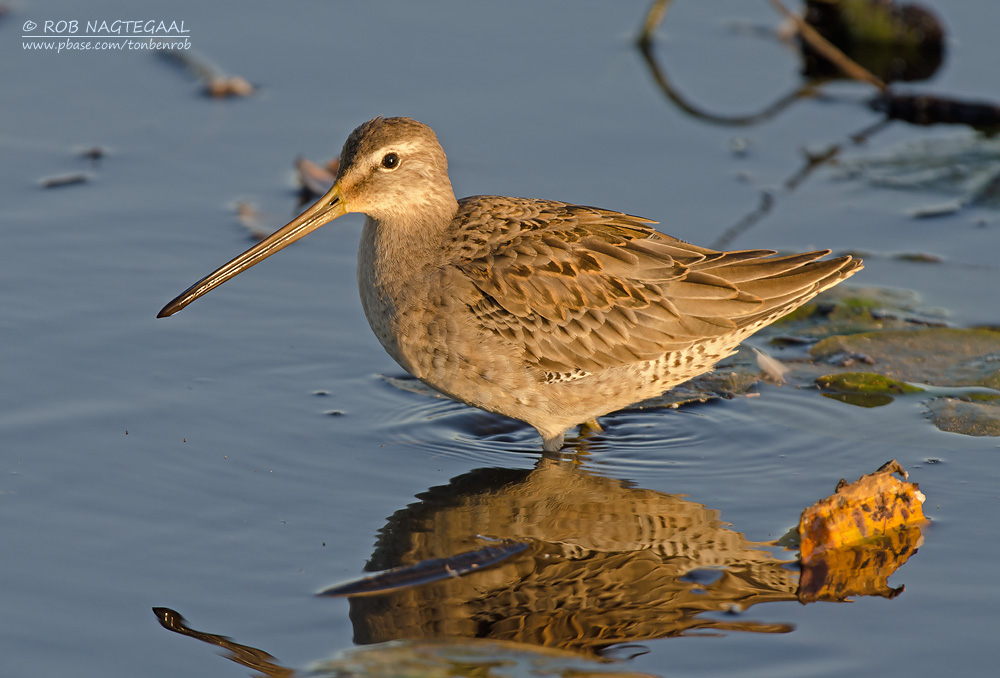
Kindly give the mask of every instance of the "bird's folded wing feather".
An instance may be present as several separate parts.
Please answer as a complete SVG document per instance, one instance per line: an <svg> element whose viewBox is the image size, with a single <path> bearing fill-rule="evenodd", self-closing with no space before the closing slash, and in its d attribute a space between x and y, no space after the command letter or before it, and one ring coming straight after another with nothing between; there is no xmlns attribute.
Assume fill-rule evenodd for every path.
<svg viewBox="0 0 1000 678"><path fill-rule="evenodd" d="M764 300L736 285L740 276L755 277L755 260L774 253L769 251L719 252L694 246L655 232L647 220L615 212L559 203L484 196L463 200L460 217L477 221L474 235L465 240L460 232L454 240L463 253L456 267L479 291L471 308L478 323L524 349L526 359L548 372L590 371L655 359L667 352L686 348L698 341L729 333L737 327L735 319L759 311ZM714 273L713 269L733 274L735 281Z"/></svg>

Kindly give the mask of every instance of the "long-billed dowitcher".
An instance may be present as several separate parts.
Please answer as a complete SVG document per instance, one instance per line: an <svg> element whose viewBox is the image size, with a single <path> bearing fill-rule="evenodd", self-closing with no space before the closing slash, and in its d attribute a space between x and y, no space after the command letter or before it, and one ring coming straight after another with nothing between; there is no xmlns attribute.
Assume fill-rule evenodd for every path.
<svg viewBox="0 0 1000 678"><path fill-rule="evenodd" d="M212 289L321 226L351 211L366 214L359 250L357 277L366 319L388 353L408 372L445 395L482 409L524 421L538 430L547 452L560 449L566 429L663 392L712 368L717 361L733 353L741 340L861 269L861 261L848 256L819 261L828 250L779 257L771 250L717 251L689 244L653 230L650 220L614 211L547 200L491 196L455 198L447 170L447 158L432 129L412 119L378 117L354 129L344 145L336 181L328 193L284 227L190 287L160 310L159 317L169 316Z"/></svg>

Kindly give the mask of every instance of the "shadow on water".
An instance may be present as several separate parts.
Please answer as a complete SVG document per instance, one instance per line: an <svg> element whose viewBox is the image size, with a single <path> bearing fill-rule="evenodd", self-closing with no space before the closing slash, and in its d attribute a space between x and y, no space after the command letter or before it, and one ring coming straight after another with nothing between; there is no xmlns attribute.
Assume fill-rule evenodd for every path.
<svg viewBox="0 0 1000 678"><path fill-rule="evenodd" d="M920 539L919 529L901 534L891 548L847 553L849 581L836 580L837 564L828 562L800 573L795 560L785 560L774 554L777 544L751 541L721 520L717 511L677 495L639 488L628 481L600 477L586 468L586 453L541 458L533 469L481 468L454 478L446 486L433 487L387 520L365 569L379 574L325 591L322 595L348 594L355 644L391 649L400 667L425 667L432 657L438 670L445 670L459 655L466 664L488 664L490 657L523 655L563 670L579 660L593 667L645 653L644 641L687 635L718 635L733 632L790 633L794 625L748 619L747 610L761 603L841 600L862 594L893 598L903 590L888 587L885 579L914 553ZM164 628L228 649L228 658L272 676L291 675L266 653L188 628L178 613L165 608L153 608ZM370 661L361 648L330 662L331 672Z"/></svg>

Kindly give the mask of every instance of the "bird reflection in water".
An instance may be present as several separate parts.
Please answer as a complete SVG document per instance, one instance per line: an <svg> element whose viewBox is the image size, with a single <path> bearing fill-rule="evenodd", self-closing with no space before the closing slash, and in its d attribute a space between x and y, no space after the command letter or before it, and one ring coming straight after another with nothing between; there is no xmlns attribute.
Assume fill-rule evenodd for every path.
<svg viewBox="0 0 1000 678"><path fill-rule="evenodd" d="M634 487L627 481L600 477L585 470L577 457L541 458L533 469L479 469L455 478L448 485L429 489L414 503L390 517L365 568L373 573L401 567L404 575L420 574L409 584L380 573L362 581L363 595L348 596L355 642L362 646L329 662L324 670L336 676L343 666L363 666L368 675L380 675L372 667L389 661L440 670L465 662L525 661L527 666L561 667L550 675L562 675L573 666L574 675L607 674L622 666L606 662L647 652L642 643L671 636L735 632L782 633L793 631L791 624L757 622L746 617L748 608L763 602L843 599L851 595L895 596L901 589L889 589L885 579L911 554L920 530L901 536L900 559L879 569L873 580L838 588L837 596L825 594L814 570L803 575L771 551L775 545L750 541L721 520L717 511L676 495ZM156 607L157 616L164 628L225 648L230 659L270 677L297 675L265 652L239 644L227 638L190 629L177 611Z"/></svg>

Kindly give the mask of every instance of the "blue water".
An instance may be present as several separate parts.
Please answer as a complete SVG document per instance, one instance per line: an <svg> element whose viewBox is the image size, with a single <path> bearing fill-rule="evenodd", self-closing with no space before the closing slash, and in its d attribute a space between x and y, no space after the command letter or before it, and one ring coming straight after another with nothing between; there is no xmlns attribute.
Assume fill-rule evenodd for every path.
<svg viewBox="0 0 1000 678"><path fill-rule="evenodd" d="M346 601L313 597L326 586L360 576L392 517L430 490L484 469L530 471L538 462L539 441L526 427L392 385L402 375L369 332L357 299L354 260L361 219L348 215L167 320L154 319L161 304L251 244L231 205L250 200L279 227L296 211L292 164L299 153L319 162L334 157L353 126L377 114L411 115L435 127L448 154L456 192L525 195L600 205L658 219L666 232L707 245L754 208L763 189L775 191L776 208L732 247L853 249L872 253L858 284L912 289L956 323L1000 322L995 296L1000 219L977 206L941 219L915 221L905 211L933 198L837 181L822 169L792 193L780 187L801 165L801 148L840 142L874 120L861 87L838 85L839 104L803 101L762 125L732 129L685 116L660 93L631 41L647 2L467 3L132 3L127 14L186 21L195 50L260 87L252 98L222 101L203 98L189 73L147 53L26 51L19 38L25 20L124 18L117 2L19 4L0 21L5 89L0 171L4 356L0 394L0 649L5 675L147 676L247 674L207 645L163 631L149 608L173 607L195 628L263 649L296 671L352 647L356 633ZM753 542L776 540L843 477L851 480L896 457L928 497L924 545L889 581L907 590L896 599L864 598L849 604L777 602L755 605L736 619L795 626L792 633L644 639L645 653L605 669L658 675L779 676L990 674L997 658L992 638L1000 602L996 587L999 440L941 433L923 418L918 400L865 411L789 387L764 387L758 396L671 410L618 413L583 447L578 472L660 495L685 495ZM656 53L677 86L706 109L733 115L757 110L798 85L796 56L785 46L739 29L778 23L766 2L675 3L657 34ZM997 100L994 36L1000 9L970 0L938 8L953 36L945 64L928 89ZM916 129L895 124L868 143L873 151L906 139L967 133L959 128ZM80 185L42 190L40 178L89 171L93 180ZM944 263L931 265L893 260L898 251L938 254ZM77 155L94 144L107 150L96 164Z"/></svg>

